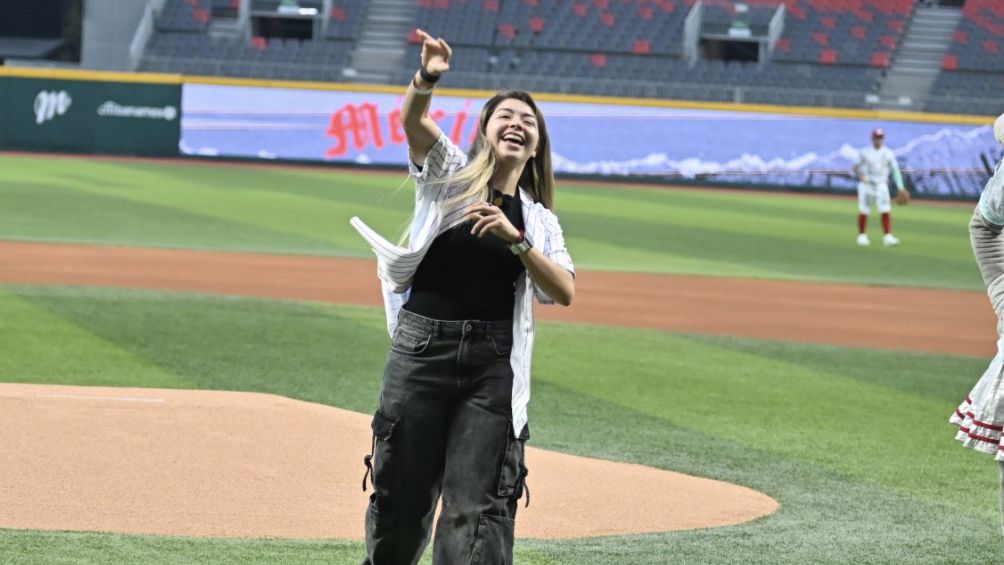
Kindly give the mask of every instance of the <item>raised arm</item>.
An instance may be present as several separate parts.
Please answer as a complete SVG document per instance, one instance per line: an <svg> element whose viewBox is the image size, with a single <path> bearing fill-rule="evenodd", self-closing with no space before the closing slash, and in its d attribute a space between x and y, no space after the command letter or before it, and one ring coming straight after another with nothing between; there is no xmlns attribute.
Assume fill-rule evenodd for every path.
<svg viewBox="0 0 1004 565"><path fill-rule="evenodd" d="M429 82L422 77L422 71L417 71L407 89L401 108L401 116L412 160L419 165L424 164L428 152L440 137L441 130L428 114L435 82ZM422 50L422 68L429 76L438 77L449 69L449 62L452 52L446 41L441 38L435 39L423 30L416 30L423 43Z"/></svg>

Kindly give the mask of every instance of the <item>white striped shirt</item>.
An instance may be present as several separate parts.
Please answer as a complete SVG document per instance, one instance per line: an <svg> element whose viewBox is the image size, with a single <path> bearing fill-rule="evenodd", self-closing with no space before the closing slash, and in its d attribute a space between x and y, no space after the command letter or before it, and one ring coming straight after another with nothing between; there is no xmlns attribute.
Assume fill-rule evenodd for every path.
<svg viewBox="0 0 1004 565"><path fill-rule="evenodd" d="M402 305L406 303L417 268L438 235L466 221L465 209L477 199L448 203L449 198L464 188L449 182L436 182L447 178L467 164L467 155L443 134L429 151L423 168L419 170L409 157L409 169L416 182L415 215L410 228L410 243L408 249L393 245L355 216L349 222L371 246L378 259L377 273L382 285L389 334L393 335ZM513 370L512 411L514 433L518 435L527 421L527 407L530 397L530 373L534 333L533 300L534 293L542 304L554 304L553 300L537 286L527 272L517 280L513 318L513 348L509 358ZM519 188L526 234L545 257L574 274L574 266L566 247L561 227L555 214L533 199L525 190Z"/></svg>
<svg viewBox="0 0 1004 565"><path fill-rule="evenodd" d="M873 146L867 146L860 150L857 164L869 183L881 185L887 185L890 172L894 172L896 177L897 187L901 183L898 165L895 155L892 150L885 146L877 149Z"/></svg>

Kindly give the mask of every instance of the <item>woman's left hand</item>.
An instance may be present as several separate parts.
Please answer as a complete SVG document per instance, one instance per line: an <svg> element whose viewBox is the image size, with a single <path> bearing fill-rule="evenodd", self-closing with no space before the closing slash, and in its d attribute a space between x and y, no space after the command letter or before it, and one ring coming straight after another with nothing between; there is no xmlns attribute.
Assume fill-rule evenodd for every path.
<svg viewBox="0 0 1004 565"><path fill-rule="evenodd" d="M508 243L512 243L519 239L519 231L512 224L499 207L483 202L471 206L467 210L467 218L475 223L470 233L480 238L488 232Z"/></svg>

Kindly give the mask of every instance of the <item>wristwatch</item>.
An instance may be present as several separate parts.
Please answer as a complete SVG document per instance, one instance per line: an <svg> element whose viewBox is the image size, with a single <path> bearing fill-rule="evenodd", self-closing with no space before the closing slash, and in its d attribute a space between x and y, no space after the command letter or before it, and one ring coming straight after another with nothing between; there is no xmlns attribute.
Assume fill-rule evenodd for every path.
<svg viewBox="0 0 1004 565"><path fill-rule="evenodd" d="M508 245L509 250L515 255L521 255L529 251L534 246L530 237L524 230L519 230L519 238L514 242Z"/></svg>

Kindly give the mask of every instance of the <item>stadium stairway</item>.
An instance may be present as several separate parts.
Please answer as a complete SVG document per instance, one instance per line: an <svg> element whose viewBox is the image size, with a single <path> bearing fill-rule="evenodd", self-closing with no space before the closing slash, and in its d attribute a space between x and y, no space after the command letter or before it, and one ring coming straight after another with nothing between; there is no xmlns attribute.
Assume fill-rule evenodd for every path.
<svg viewBox="0 0 1004 565"><path fill-rule="evenodd" d="M408 49L407 39L413 27L416 15L414 0L370 0L360 37L353 54L350 74L356 82L383 84L393 84L397 73L403 64L403 60ZM414 66L418 66L417 60Z"/></svg>
<svg viewBox="0 0 1004 565"><path fill-rule="evenodd" d="M961 18L961 9L949 7L918 7L908 28L903 42L883 81L879 94L881 101L878 106L884 108L901 108L905 105L911 105L913 101L929 95L940 70L941 62L950 45L953 33Z"/></svg>

